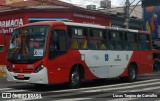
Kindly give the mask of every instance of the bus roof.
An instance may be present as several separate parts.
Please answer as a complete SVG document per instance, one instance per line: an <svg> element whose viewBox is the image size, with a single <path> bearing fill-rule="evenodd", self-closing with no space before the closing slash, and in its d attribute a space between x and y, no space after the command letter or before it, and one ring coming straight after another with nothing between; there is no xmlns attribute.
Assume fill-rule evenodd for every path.
<svg viewBox="0 0 160 101"><path fill-rule="evenodd" d="M92 24L81 23L69 22L64 22L65 25L77 26L84 27L96 28L107 29L113 30L122 31L133 32L138 33L136 32L148 34L150 33L146 31L143 31L131 29L122 28L116 27L104 26L98 25L94 24L96 25Z"/></svg>
<svg viewBox="0 0 160 101"><path fill-rule="evenodd" d="M38 25L48 25L52 26L57 25L65 25L74 26L85 27L94 28L107 29L121 31L133 32L138 33L139 32L140 33L151 34L149 32L145 31L136 30L130 29L120 28L116 27L104 26L91 24L81 23L71 22L57 21L42 21L38 22L30 23L20 27L17 28L19 28L27 26Z"/></svg>

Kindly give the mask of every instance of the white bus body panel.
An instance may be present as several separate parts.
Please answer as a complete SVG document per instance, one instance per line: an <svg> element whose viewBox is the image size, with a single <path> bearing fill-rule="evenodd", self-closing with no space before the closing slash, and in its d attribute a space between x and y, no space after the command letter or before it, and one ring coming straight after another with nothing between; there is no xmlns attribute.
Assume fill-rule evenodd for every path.
<svg viewBox="0 0 160 101"><path fill-rule="evenodd" d="M131 58L133 51L114 51L98 50L80 50L81 56L82 54L84 59L83 59L89 68L90 70L96 77L101 78L108 78L117 77L124 72L127 67L128 64Z"/></svg>

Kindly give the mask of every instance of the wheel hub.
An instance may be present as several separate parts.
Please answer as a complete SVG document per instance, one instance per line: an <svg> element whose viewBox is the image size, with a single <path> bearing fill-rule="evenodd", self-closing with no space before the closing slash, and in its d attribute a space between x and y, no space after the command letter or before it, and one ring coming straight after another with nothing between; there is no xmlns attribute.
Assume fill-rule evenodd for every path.
<svg viewBox="0 0 160 101"><path fill-rule="evenodd" d="M79 74L75 72L71 75L71 80L74 85L78 84L79 80Z"/></svg>

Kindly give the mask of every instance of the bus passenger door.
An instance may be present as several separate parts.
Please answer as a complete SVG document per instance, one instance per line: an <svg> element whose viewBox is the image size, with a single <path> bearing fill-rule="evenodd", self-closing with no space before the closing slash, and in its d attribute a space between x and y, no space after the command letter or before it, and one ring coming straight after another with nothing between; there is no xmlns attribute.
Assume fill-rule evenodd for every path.
<svg viewBox="0 0 160 101"><path fill-rule="evenodd" d="M66 68L68 65L66 61L66 60L69 61L65 58L67 58L67 44L66 33L65 26L60 26L58 27L57 27L53 29L52 30L50 35L49 48L49 62L47 63L49 71L49 82L57 82L55 83L62 82L67 82L68 78L68 74L67 74L65 66Z"/></svg>
<svg viewBox="0 0 160 101"><path fill-rule="evenodd" d="M49 58L51 59L63 54L66 53L67 48L66 39L66 34L65 30L59 29L55 29L53 30L52 31L50 37L49 52Z"/></svg>

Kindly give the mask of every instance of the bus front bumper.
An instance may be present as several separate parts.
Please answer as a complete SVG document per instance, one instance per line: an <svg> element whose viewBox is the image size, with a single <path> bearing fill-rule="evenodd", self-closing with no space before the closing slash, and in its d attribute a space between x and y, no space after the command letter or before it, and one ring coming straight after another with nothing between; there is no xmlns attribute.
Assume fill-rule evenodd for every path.
<svg viewBox="0 0 160 101"><path fill-rule="evenodd" d="M27 83L40 84L48 84L48 79L47 68L43 68L42 70L37 73L29 73L31 74L27 73L17 73L11 72L6 69L6 73L7 81L23 82Z"/></svg>

